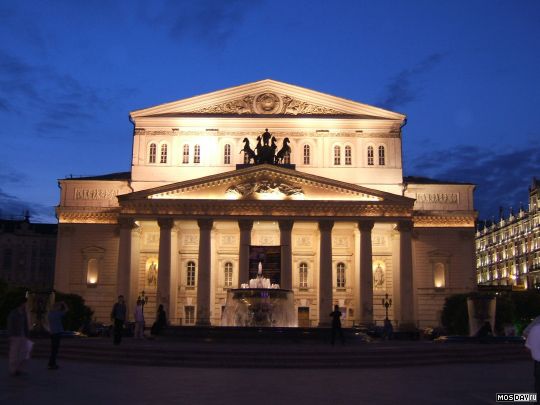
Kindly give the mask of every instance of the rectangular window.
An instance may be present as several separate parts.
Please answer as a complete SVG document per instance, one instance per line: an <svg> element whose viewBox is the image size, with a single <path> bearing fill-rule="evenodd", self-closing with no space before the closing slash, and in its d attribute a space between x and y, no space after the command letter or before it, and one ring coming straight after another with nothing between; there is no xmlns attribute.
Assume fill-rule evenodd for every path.
<svg viewBox="0 0 540 405"><path fill-rule="evenodd" d="M226 144L224 148L224 164L230 164L231 162L231 146L228 144Z"/></svg>
<svg viewBox="0 0 540 405"><path fill-rule="evenodd" d="M340 146L337 146L337 144L334 148L334 165L340 165L341 163L341 150Z"/></svg>
<svg viewBox="0 0 540 405"><path fill-rule="evenodd" d="M350 146L346 146L345 149L345 165L351 165L352 163L352 149Z"/></svg>
<svg viewBox="0 0 540 405"><path fill-rule="evenodd" d="M182 163L184 164L188 164L189 162L189 145L185 144L183 147L183 154Z"/></svg>
<svg viewBox="0 0 540 405"><path fill-rule="evenodd" d="M193 306L185 306L185 324L194 324L195 322L195 307Z"/></svg>
<svg viewBox="0 0 540 405"><path fill-rule="evenodd" d="M200 163L200 145L195 145L194 148L194 163Z"/></svg>

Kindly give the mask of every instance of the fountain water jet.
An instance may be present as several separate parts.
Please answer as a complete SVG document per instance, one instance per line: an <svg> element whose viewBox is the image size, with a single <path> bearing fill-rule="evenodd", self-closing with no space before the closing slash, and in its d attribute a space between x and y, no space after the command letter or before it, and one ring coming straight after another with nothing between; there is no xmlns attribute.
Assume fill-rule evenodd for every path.
<svg viewBox="0 0 540 405"><path fill-rule="evenodd" d="M249 280L249 283L240 285L243 288L229 290L227 296L226 304L222 317L222 326L261 327L297 327L297 320L294 302L294 294L292 290L281 289L278 284L271 284L270 280L263 277L262 270L262 264L259 262L257 277Z"/></svg>

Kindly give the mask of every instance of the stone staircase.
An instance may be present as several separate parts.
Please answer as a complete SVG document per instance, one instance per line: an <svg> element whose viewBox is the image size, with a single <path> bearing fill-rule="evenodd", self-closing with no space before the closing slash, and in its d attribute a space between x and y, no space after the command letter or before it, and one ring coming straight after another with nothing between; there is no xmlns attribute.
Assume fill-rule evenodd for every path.
<svg viewBox="0 0 540 405"><path fill-rule="evenodd" d="M420 341L394 341L386 342L378 341L367 343L349 338L346 345L331 346L325 340L288 338L272 338L272 334L256 340L248 333L240 336L217 339L209 334L187 330L183 336L179 333L155 339L136 340L132 338L124 338L121 345L113 346L111 338L64 338L62 342L58 361L67 360L127 365L216 368L365 368L402 367L457 363L477 363L506 362L531 359L523 344L439 343ZM49 340L45 338L35 339L33 358L46 360L49 354ZM0 341L0 355L7 356L8 342L4 336Z"/></svg>

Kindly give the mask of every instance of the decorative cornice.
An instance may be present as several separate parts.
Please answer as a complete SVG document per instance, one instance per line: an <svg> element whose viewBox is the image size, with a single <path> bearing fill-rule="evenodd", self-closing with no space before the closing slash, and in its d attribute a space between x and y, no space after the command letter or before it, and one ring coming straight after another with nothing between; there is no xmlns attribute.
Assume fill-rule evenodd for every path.
<svg viewBox="0 0 540 405"><path fill-rule="evenodd" d="M446 228L444 227L453 228L458 227L462 228L467 227L475 228L475 215L467 215L437 216L424 216L414 216L413 220L415 228L425 227L438 228Z"/></svg>
<svg viewBox="0 0 540 405"><path fill-rule="evenodd" d="M159 199L143 200L126 200L122 202L121 214L126 216L149 217L168 215L185 218L210 217L208 218L252 217L256 216L290 218L314 218L329 217L357 219L361 217L378 217L378 220L390 221L399 218L406 218L412 216L412 210L407 206L383 202L312 200L209 200L187 199Z"/></svg>

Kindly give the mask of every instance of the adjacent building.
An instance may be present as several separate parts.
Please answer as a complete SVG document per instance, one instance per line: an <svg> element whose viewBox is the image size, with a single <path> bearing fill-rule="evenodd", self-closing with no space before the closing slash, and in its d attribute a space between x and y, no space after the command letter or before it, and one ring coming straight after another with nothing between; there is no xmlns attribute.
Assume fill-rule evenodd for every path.
<svg viewBox="0 0 540 405"><path fill-rule="evenodd" d="M21 286L36 290L48 290L53 289L55 261L57 228L57 224L49 224L31 223L28 215L22 220L0 219L0 279L14 286Z"/></svg>
<svg viewBox="0 0 540 405"><path fill-rule="evenodd" d="M476 233L477 280L479 285L504 286L512 286L516 289L540 288L540 183L535 177L529 189L529 202L527 208L520 207L516 214L511 209L507 219L502 216L498 220L487 223L482 223Z"/></svg>
<svg viewBox="0 0 540 405"><path fill-rule="evenodd" d="M299 326L327 325L332 307L338 303L345 317L345 324L382 322L386 312L381 300L387 295L392 299L389 316L397 326L438 326L445 296L475 290L474 231L473 185L403 177L402 154L402 130L407 118L401 114L273 80L264 80L131 112L130 117L134 125L131 172L59 180L61 192L57 213L59 222L55 284L56 290L81 294L99 319L107 320L117 295L123 294L131 308L143 292L149 299L146 309L151 314L159 303L165 306L172 324L219 325L228 290L246 284L255 275L259 261L272 282L293 291Z"/></svg>

